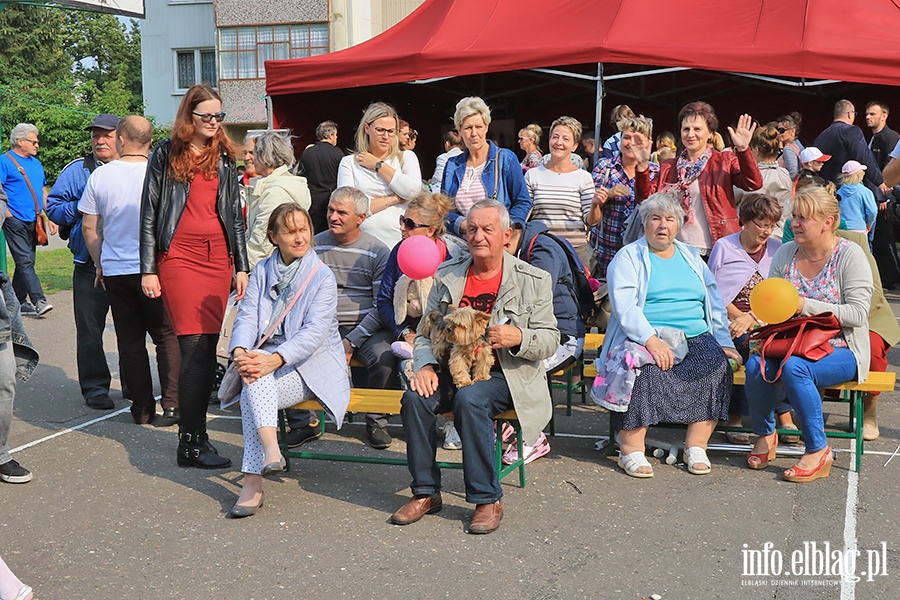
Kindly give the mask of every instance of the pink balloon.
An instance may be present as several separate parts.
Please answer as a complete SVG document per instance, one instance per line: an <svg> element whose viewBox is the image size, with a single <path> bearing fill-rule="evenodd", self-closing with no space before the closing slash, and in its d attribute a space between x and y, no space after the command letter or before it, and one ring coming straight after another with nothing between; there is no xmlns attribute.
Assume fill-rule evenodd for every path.
<svg viewBox="0 0 900 600"><path fill-rule="evenodd" d="M403 273L412 279L419 280L434 276L438 266L442 261L439 250L435 242L426 236L412 236L401 242L397 257L399 267Z"/></svg>

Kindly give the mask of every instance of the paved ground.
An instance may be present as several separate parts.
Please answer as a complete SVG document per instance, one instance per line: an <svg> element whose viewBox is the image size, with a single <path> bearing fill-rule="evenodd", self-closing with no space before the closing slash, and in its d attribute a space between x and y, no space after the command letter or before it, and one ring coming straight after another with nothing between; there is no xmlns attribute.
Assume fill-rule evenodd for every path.
<svg viewBox="0 0 900 600"><path fill-rule="evenodd" d="M713 474L701 478L653 459L657 476L649 481L628 478L592 446L607 425L607 415L592 406L579 406L571 418L557 408L557 430L570 436L552 439L553 453L529 466L527 488L516 488L513 476L504 485L506 516L499 531L486 537L463 533L472 508L464 502L461 471L445 472L445 509L403 529L389 524L387 516L407 498L409 477L404 467L301 461L281 481L267 482L265 506L257 516L236 522L223 517L235 500L241 477L237 470L209 473L175 466L175 430L132 425L125 401L115 392L116 411L94 411L83 405L76 380L71 294L65 291L50 298L56 309L46 319L29 319L26 324L43 358L31 382L19 386L11 443L17 459L36 473L28 485L0 484L0 553L41 599L255 599L416 597L641 599L657 593L662 599L771 598L785 599L838 598L884 599L897 597L900 563L898 504L900 457L887 461L900 446L900 410L896 392L885 395L881 413L882 439L868 445L861 475L849 472L849 454L842 451L830 478L805 486L780 481L779 469L792 465L791 457L778 457L775 466L759 473L744 468L744 454L713 453ZM843 585L839 577L744 576L746 550L762 550L766 541L773 544L768 562L790 570L792 553L830 544L832 550L851 546L863 551L855 572L867 571L866 552L886 546L886 574ZM211 411L210 432L219 450L239 464L241 453L240 423L236 414ZM318 448L371 454L358 424L316 443ZM846 424L844 405L828 405L830 425ZM116 365L111 324L107 333L110 364ZM387 453L404 456L404 444L398 439ZM900 354L891 354L891 365L900 365ZM655 435L675 438L675 431Z"/></svg>

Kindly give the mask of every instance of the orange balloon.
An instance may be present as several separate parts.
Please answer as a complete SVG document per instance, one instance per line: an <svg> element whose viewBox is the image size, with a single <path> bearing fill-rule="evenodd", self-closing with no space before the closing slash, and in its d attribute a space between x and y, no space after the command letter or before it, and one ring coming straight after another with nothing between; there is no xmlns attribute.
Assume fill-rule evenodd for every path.
<svg viewBox="0 0 900 600"><path fill-rule="evenodd" d="M784 278L769 278L759 283L752 291L750 297L751 310L757 318L766 323L781 323L794 316L799 306L799 295L797 289Z"/></svg>

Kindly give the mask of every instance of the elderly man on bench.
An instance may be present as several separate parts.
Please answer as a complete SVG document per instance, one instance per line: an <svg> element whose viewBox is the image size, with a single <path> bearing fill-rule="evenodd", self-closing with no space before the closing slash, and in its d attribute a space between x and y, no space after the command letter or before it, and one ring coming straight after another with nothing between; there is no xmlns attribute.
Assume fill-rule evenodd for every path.
<svg viewBox="0 0 900 600"><path fill-rule="evenodd" d="M425 315L436 309L446 313L449 306L469 306L492 314L488 334L496 356L489 379L456 389L447 369L440 369L428 338L418 334L414 347L414 376L402 399L401 414L407 440L407 453L413 498L391 516L392 523L405 526L441 509L441 473L436 461L438 438L435 423L437 414L452 411L464 447L463 466L467 501L477 505L468 532L474 534L486 534L497 530L502 516L502 493L493 457L495 434L492 417L514 407L521 425L525 443L533 445L551 417L552 409L542 361L556 352L560 337L553 311L550 275L503 252L511 236L509 212L500 202L484 199L469 210L467 235L470 254L451 259L439 267L429 296Z"/></svg>

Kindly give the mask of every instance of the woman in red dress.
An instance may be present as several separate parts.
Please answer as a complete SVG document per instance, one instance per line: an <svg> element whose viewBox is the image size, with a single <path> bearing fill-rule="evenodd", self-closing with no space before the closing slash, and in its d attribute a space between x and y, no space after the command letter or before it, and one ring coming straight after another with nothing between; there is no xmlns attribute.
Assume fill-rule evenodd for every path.
<svg viewBox="0 0 900 600"><path fill-rule="evenodd" d="M161 142L150 156L142 197L141 234L142 291L151 298L162 296L175 328L182 355L179 385L180 419L177 458L179 466L212 469L230 467L231 460L220 456L209 443L206 428L206 413L214 382L217 341L233 281L238 300L244 296L249 270L234 148L220 126L225 117L218 94L206 84L189 88L178 110L170 139Z"/></svg>

